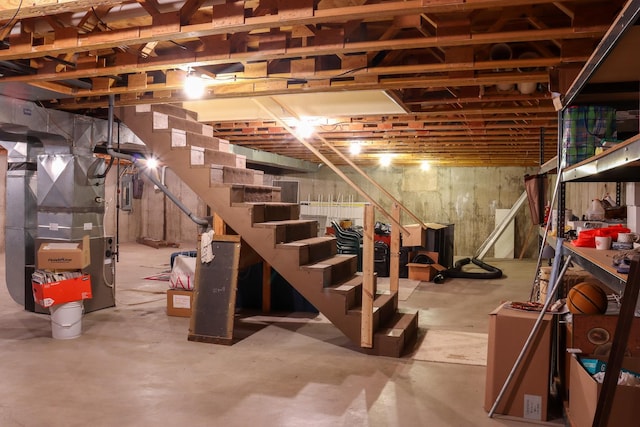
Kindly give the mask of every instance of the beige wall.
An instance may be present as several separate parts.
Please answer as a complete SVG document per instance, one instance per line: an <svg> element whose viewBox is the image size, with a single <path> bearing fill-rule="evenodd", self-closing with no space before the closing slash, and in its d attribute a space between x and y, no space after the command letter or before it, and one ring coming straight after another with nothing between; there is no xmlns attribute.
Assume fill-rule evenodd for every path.
<svg viewBox="0 0 640 427"><path fill-rule="evenodd" d="M119 242L130 242L142 237L176 243L189 243L194 246L197 239L198 228L196 224L173 203L158 189L154 189L154 185L144 174L140 174L144 183L144 187L142 199L133 199L132 211L119 211ZM206 212L206 206L172 171L167 169L165 176L165 185L188 209L198 216L204 216ZM105 229L107 234L115 235L116 225L116 204L118 195L115 184L117 173L115 165L107 178L105 193L107 204L105 219Z"/></svg>

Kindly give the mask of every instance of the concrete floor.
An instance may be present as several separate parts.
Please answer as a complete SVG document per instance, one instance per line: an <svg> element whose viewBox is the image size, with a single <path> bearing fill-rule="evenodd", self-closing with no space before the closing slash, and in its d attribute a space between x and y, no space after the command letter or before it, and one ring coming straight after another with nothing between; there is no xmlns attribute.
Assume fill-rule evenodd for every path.
<svg viewBox="0 0 640 427"><path fill-rule="evenodd" d="M0 277L0 425L4 427L24 426L226 426L434 426L520 426L528 423L497 417L489 419L483 408L485 367L362 355L354 349L353 344L321 316L305 313L254 319L252 334L231 346L191 342L187 340L189 319L165 315L167 282L146 280L142 278L167 268L173 248L155 249L133 243L121 245L117 276L117 307L85 314L82 336L71 340L52 340L50 316L27 312L11 300L4 284L4 270ZM486 261L504 270L505 277L496 281L451 279L440 285L422 282L401 306L420 309L420 328L487 333L488 313L504 300L528 300L536 260ZM5 266L3 254L0 269ZM192 249L183 245L180 250Z"/></svg>

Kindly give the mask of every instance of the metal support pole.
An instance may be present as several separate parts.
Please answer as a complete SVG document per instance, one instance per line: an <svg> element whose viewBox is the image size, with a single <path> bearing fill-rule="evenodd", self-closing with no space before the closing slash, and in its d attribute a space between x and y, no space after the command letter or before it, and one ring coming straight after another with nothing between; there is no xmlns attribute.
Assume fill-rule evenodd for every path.
<svg viewBox="0 0 640 427"><path fill-rule="evenodd" d="M483 243L478 250L475 257L477 259L482 260L489 250L501 236L527 198L526 190L514 204L507 215Z"/></svg>

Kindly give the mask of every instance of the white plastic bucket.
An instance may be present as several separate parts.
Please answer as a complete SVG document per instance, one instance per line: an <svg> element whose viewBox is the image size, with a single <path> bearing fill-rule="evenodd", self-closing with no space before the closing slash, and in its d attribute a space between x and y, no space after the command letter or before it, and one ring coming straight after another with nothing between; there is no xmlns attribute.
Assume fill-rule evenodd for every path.
<svg viewBox="0 0 640 427"><path fill-rule="evenodd" d="M52 333L52 337L55 339L71 339L76 338L81 335L82 327L83 300L50 306Z"/></svg>

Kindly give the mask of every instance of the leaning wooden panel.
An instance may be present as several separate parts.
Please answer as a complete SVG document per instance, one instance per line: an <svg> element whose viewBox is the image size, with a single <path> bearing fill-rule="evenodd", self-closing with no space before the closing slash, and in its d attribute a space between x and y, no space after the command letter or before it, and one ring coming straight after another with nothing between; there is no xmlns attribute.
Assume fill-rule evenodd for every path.
<svg viewBox="0 0 640 427"><path fill-rule="evenodd" d="M198 248L195 277L194 298L189 330L188 340L231 345L233 340L233 331L240 251L240 236L219 236L211 243L215 259L208 263L201 263L201 249L199 243Z"/></svg>

